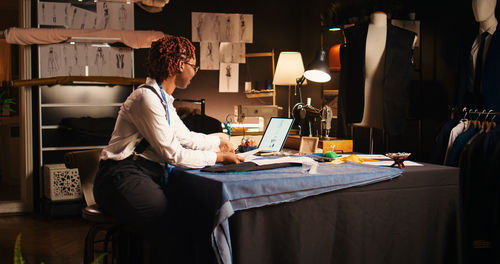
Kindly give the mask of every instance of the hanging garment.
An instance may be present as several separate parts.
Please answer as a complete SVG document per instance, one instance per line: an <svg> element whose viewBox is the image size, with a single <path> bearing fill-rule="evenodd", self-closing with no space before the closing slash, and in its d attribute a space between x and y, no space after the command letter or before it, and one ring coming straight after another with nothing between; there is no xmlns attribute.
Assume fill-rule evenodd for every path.
<svg viewBox="0 0 500 264"><path fill-rule="evenodd" d="M409 103L408 92L409 83L411 79L412 67L412 48L415 36L415 33L392 25L388 22L385 51L384 72L383 103L383 125L386 132L393 135L397 135L402 134L404 128L403 124L407 116ZM341 47L340 55L341 63L341 73L339 93L340 99L339 103L342 108L340 120L345 128L348 123L357 123L362 121L364 108L364 88L365 81L364 77L366 42L368 28L368 24L361 24L345 29L346 44Z"/></svg>
<svg viewBox="0 0 500 264"><path fill-rule="evenodd" d="M469 121L467 120L461 120L451 131L449 135L448 143L445 154L443 163L441 164L445 165L448 159L449 155L449 154L454 143L454 142L458 136L464 132L466 127L467 127Z"/></svg>
<svg viewBox="0 0 500 264"><path fill-rule="evenodd" d="M465 145L474 135L478 130L475 126L471 126L468 130L458 136L454 142L449 154L446 164L448 166L453 166L457 168L460 155Z"/></svg>
<svg viewBox="0 0 500 264"><path fill-rule="evenodd" d="M451 131L458 123L459 122L455 119L450 119L443 124L437 137L436 136L436 141L434 146L434 150L431 155L430 162L434 164L444 164L444 159L448 146L449 139Z"/></svg>
<svg viewBox="0 0 500 264"><path fill-rule="evenodd" d="M498 74L498 69L500 69L500 28L498 28L492 36L486 55L481 75L482 89L482 95L474 94L473 88L474 74L473 59L471 53L471 48L476 36L464 42L464 46L461 48L463 56L459 57L463 59L459 63L458 77L455 104L460 107L466 106L476 108L492 109L496 111L500 111L500 89L497 88L500 86L500 74ZM474 99L480 96L481 105L474 105Z"/></svg>

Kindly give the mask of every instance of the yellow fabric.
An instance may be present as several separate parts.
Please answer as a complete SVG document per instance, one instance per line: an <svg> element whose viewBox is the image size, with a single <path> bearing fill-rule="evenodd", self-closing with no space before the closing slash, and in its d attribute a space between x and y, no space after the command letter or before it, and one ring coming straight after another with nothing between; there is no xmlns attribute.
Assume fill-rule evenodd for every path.
<svg viewBox="0 0 500 264"><path fill-rule="evenodd" d="M381 162L378 160L365 158L361 158L358 156L354 154L352 154L352 155L340 158L339 158L327 163L335 164L335 165L344 163L345 162L363 163L364 162Z"/></svg>

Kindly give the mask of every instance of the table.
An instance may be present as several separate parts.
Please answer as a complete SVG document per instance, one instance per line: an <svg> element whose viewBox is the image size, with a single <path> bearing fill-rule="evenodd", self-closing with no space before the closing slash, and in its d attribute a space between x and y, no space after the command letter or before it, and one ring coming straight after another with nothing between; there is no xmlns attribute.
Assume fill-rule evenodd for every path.
<svg viewBox="0 0 500 264"><path fill-rule="evenodd" d="M229 219L230 239L233 248L233 263L448 263L457 263L461 260L460 251L460 229L458 198L458 169L449 167L426 164L422 167L406 167L402 176L388 181L321 194L288 203L283 203L238 211ZM213 202L209 194L213 192L221 192L221 186L207 179L201 178L189 187L198 190L196 201L190 198L183 188L168 188L169 210L176 220L172 222L174 242L171 252L174 263L215 263L216 258L210 246L213 238L210 234L215 222L200 219L214 219L214 213L222 206ZM174 185L182 186L184 179L190 178L179 175Z"/></svg>
<svg viewBox="0 0 500 264"><path fill-rule="evenodd" d="M360 187L355 187L307 198L294 202L236 212L230 219L234 263L316 263L368 263L373 264L408 263L462 263L459 209L459 168L425 164L423 167L406 167L402 176L393 180Z"/></svg>

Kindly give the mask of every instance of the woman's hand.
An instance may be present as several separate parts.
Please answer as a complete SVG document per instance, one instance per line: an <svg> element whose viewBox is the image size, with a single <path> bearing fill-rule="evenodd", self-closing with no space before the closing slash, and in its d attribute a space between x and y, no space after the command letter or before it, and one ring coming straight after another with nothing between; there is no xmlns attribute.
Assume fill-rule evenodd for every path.
<svg viewBox="0 0 500 264"><path fill-rule="evenodd" d="M230 152L234 153L235 151L235 149L232 143L227 140L220 138L220 143L219 148L221 152Z"/></svg>
<svg viewBox="0 0 500 264"><path fill-rule="evenodd" d="M228 164L233 163L237 164L244 161L244 158L239 156L234 153L230 152L217 152L217 157L216 161L217 163L221 163Z"/></svg>

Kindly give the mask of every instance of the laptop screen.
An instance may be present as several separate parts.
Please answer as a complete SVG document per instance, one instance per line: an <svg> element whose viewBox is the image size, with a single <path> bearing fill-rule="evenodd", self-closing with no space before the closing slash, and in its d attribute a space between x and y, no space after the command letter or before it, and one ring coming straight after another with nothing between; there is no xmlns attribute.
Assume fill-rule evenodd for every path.
<svg viewBox="0 0 500 264"><path fill-rule="evenodd" d="M271 118L268 124L261 140L259 144L258 149L262 151L268 151L279 152L283 147L293 123L293 118L270 117Z"/></svg>

